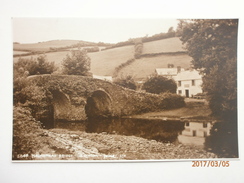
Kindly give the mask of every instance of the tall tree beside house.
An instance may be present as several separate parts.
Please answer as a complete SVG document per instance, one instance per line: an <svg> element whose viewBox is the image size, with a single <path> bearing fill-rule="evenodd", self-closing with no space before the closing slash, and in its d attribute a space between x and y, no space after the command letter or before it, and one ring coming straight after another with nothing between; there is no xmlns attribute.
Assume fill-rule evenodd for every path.
<svg viewBox="0 0 244 183"><path fill-rule="evenodd" d="M71 55L69 54L66 55L66 59L65 57L62 64L63 68L63 74L72 75L78 75L87 76L91 73L89 73L90 69L90 63L91 63L90 59L87 55L86 51L84 50L80 50L81 49L77 50L73 50L71 51Z"/></svg>
<svg viewBox="0 0 244 183"><path fill-rule="evenodd" d="M180 22L181 32L181 40L185 45L189 55L193 58L192 62L195 68L203 70L203 90L207 92L210 107L214 115L223 118L236 116L237 108L237 41L238 19L198 19L196 20L185 20Z"/></svg>
<svg viewBox="0 0 244 183"><path fill-rule="evenodd" d="M212 112L213 116L218 117L223 122L222 125L214 125L211 136L206 139L206 144L213 149L217 150L220 152L228 152L234 154L233 156L238 156L237 133L237 45L238 23L238 19L194 19L192 20L180 20L177 32L186 48L189 55L193 58L192 63L196 69L201 69L203 74L203 90L207 93L207 97L209 101L209 106ZM222 137L228 137L228 140L219 139L220 135Z"/></svg>

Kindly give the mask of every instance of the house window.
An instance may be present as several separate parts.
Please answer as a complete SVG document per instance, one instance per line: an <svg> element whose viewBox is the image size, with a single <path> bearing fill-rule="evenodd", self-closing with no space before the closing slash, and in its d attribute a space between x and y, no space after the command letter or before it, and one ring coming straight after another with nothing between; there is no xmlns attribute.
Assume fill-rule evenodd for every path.
<svg viewBox="0 0 244 183"><path fill-rule="evenodd" d="M192 131L192 136L197 136L197 131L195 130Z"/></svg>
<svg viewBox="0 0 244 183"><path fill-rule="evenodd" d="M203 123L203 128L207 128L207 123Z"/></svg>
<svg viewBox="0 0 244 183"><path fill-rule="evenodd" d="M178 81L178 85L180 88L181 84L181 81Z"/></svg>
<svg viewBox="0 0 244 183"><path fill-rule="evenodd" d="M195 80L192 80L192 86L195 86Z"/></svg>
<svg viewBox="0 0 244 183"><path fill-rule="evenodd" d="M182 94L182 90L178 90L178 94L182 95L180 94Z"/></svg>

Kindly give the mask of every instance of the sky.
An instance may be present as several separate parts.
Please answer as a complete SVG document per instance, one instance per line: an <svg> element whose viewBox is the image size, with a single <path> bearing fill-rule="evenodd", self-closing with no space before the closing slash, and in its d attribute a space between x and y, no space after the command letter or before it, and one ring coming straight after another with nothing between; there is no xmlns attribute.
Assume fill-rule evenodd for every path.
<svg viewBox="0 0 244 183"><path fill-rule="evenodd" d="M178 22L176 19L146 19L112 18L12 18L13 38L13 42L28 43L34 43L53 40L61 40L65 39L74 40L81 40L85 41L98 42L115 43L128 40L130 38L140 37L148 35L149 36L163 32L167 32L170 27L176 29Z"/></svg>

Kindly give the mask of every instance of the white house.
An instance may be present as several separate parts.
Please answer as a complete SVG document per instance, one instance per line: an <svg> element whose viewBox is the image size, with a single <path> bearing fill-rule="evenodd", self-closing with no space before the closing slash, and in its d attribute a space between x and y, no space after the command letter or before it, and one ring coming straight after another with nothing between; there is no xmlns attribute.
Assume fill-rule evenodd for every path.
<svg viewBox="0 0 244 183"><path fill-rule="evenodd" d="M174 78L179 72L184 71L184 69L179 67L175 68L156 68L155 71L157 75L163 76L169 78Z"/></svg>
<svg viewBox="0 0 244 183"><path fill-rule="evenodd" d="M188 97L192 97L192 96L197 94L198 93L202 93L202 75L199 74L199 71L192 69L194 70L189 70L178 72L178 74L172 78L176 81L177 85L177 94L181 95L182 96Z"/></svg>

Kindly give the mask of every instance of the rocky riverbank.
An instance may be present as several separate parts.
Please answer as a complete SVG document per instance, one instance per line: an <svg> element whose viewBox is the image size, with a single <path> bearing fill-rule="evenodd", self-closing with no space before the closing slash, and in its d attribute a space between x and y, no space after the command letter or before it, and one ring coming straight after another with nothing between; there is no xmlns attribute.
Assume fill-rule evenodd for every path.
<svg viewBox="0 0 244 183"><path fill-rule="evenodd" d="M148 140L143 138L132 136L126 136L114 134L107 134L106 132L98 134L99 133L89 133L77 131L71 131L60 129L45 130L44 136L49 139L49 150L45 151L39 152L31 157L35 160L150 160L183 159L195 159L218 158L215 154L208 152L193 146L185 146L181 144L175 145L176 144L158 142L154 140Z"/></svg>

